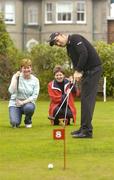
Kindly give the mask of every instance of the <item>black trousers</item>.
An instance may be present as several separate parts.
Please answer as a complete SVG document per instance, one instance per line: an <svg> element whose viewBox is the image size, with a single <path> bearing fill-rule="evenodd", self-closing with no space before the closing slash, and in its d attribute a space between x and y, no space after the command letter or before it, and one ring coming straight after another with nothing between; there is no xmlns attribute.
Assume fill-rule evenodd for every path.
<svg viewBox="0 0 114 180"><path fill-rule="evenodd" d="M81 88L81 129L88 133L92 133L92 128L93 130L92 123L93 113L94 111L96 98L98 86L99 78L100 80L102 70L101 66L100 66L96 68L91 71L86 72L82 81Z"/></svg>

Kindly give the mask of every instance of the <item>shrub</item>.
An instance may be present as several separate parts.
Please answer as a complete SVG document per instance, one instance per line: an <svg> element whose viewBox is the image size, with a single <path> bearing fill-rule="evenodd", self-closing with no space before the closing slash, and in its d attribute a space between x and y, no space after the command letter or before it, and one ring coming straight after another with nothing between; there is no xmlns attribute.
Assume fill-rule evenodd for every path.
<svg viewBox="0 0 114 180"><path fill-rule="evenodd" d="M48 93L47 92L47 86L48 82L54 78L53 75L53 69L55 66L55 65L59 64L65 67L67 74L69 73L68 67L70 66L70 62L66 52L64 48L50 47L49 45L39 44L32 49L31 53L31 57L33 62L34 72L39 79L40 80L41 90L40 92L44 94Z"/></svg>
<svg viewBox="0 0 114 180"><path fill-rule="evenodd" d="M108 44L102 41L98 41L100 42L95 43L95 46L98 53L101 59L103 68L103 76L106 76L107 80L107 95L109 96L113 96L114 98L114 44Z"/></svg>

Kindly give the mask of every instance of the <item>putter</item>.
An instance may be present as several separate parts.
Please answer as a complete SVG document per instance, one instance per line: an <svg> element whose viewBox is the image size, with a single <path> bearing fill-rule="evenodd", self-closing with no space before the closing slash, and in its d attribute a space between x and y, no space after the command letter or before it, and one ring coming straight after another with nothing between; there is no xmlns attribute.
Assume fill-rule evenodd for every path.
<svg viewBox="0 0 114 180"><path fill-rule="evenodd" d="M55 120L55 118L61 109L63 105L67 99L74 86L74 82L70 89L68 93L64 99L62 103L56 113L54 117L52 116L48 116L48 119L51 120Z"/></svg>
<svg viewBox="0 0 114 180"><path fill-rule="evenodd" d="M67 121L67 112L68 112L68 100L69 100L69 94L67 99L66 108L65 108L65 117L64 117L64 122L60 124L65 127L68 124L66 122ZM69 93L70 94L70 93Z"/></svg>

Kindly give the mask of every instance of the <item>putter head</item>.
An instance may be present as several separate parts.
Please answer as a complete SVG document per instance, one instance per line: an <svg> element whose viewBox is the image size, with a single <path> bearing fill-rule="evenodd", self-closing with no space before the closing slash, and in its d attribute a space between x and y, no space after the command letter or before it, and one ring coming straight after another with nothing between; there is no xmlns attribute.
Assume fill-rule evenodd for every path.
<svg viewBox="0 0 114 180"><path fill-rule="evenodd" d="M48 119L50 120L54 120L56 119L52 116L48 116Z"/></svg>
<svg viewBox="0 0 114 180"><path fill-rule="evenodd" d="M63 119L59 119L59 125L63 127L65 126L65 124Z"/></svg>

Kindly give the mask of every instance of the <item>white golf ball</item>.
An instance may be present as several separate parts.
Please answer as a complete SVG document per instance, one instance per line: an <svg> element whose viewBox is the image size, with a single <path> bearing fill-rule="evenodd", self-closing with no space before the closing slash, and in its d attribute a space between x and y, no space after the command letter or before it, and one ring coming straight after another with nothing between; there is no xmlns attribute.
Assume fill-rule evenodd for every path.
<svg viewBox="0 0 114 180"><path fill-rule="evenodd" d="M48 169L53 169L53 164L51 163L49 164L48 165Z"/></svg>

